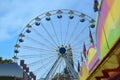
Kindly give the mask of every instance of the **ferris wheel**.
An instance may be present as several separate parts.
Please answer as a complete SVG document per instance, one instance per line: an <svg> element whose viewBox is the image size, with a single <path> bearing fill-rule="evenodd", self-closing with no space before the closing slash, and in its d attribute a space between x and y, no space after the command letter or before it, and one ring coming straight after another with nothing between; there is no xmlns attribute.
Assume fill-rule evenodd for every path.
<svg viewBox="0 0 120 80"><path fill-rule="evenodd" d="M62 80L60 79L61 77L65 80L67 80L63 78L69 77L72 80L79 80L77 66L78 68L78 61L80 62L81 60L83 44L84 42L86 45L86 47L92 44L89 41L89 31L90 29L93 35L94 33L94 29L91 29L95 26L94 22L95 23L94 19L85 14L84 13L73 10L66 9L62 9L60 10L55 10L46 12L40 15L39 15L30 21L24 28L19 35L19 36L15 45L14 52L14 59L22 60L26 60L25 61L30 68L31 71L33 71L33 73L37 75L37 79L44 80Z"/></svg>

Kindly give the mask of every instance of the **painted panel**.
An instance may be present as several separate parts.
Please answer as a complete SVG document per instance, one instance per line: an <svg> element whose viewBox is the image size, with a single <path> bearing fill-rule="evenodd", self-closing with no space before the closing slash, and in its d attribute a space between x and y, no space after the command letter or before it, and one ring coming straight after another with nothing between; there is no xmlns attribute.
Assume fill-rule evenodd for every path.
<svg viewBox="0 0 120 80"><path fill-rule="evenodd" d="M103 59L107 53L108 51L112 46L112 44L113 46L115 42L120 36L120 8L119 10L120 4L120 0L103 0L101 5L101 9L99 13L97 29L97 44L98 50L100 54L101 59Z"/></svg>
<svg viewBox="0 0 120 80"><path fill-rule="evenodd" d="M98 62L99 61L99 57L97 53L96 49L94 45L91 45L88 50L88 60L87 61L88 71L91 72L92 70Z"/></svg>

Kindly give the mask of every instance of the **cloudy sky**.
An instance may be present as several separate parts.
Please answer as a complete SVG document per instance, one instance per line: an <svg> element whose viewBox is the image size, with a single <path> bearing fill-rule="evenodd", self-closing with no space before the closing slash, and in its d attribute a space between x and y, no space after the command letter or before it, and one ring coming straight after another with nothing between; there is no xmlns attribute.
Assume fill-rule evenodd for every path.
<svg viewBox="0 0 120 80"><path fill-rule="evenodd" d="M88 15L94 18L95 20L95 14L93 10L93 0L0 0L0 56L2 56L4 58L12 58L14 49L14 46L16 42L18 35L20 32L29 21L38 15L50 10L61 9L71 9L86 13Z"/></svg>

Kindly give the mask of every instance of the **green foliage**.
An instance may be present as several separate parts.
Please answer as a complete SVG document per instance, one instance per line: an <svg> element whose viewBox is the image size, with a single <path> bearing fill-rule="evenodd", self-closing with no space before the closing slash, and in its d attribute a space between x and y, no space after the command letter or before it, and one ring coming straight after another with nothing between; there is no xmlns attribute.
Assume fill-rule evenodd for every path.
<svg viewBox="0 0 120 80"><path fill-rule="evenodd" d="M0 62L2 62L2 57L0 57Z"/></svg>
<svg viewBox="0 0 120 80"><path fill-rule="evenodd" d="M5 59L3 60L1 56L0 58L0 63L12 63L14 61L11 59Z"/></svg>

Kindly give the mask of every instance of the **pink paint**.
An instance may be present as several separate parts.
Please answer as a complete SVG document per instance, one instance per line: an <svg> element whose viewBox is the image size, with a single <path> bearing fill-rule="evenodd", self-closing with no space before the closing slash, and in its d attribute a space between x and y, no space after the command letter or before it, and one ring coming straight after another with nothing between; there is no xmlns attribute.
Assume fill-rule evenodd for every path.
<svg viewBox="0 0 120 80"><path fill-rule="evenodd" d="M89 71L91 69L99 58L97 54L95 54L91 62L90 63L89 65L88 63Z"/></svg>
<svg viewBox="0 0 120 80"><path fill-rule="evenodd" d="M102 41L102 29L105 23L109 10L108 6L107 5L106 0L104 0L102 3L101 10L99 15L99 19L97 31L97 40L98 48L101 54L101 47L102 49L101 43L102 45L101 41L102 43L101 39Z"/></svg>

